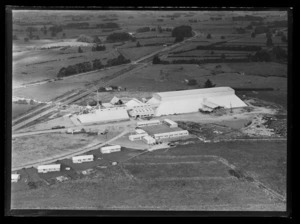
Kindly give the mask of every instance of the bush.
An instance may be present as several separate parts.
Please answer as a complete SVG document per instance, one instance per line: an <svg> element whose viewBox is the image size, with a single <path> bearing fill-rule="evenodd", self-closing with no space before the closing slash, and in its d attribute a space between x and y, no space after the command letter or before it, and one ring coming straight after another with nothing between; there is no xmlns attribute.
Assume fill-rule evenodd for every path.
<svg viewBox="0 0 300 224"><path fill-rule="evenodd" d="M221 39L225 39L225 36L221 36Z"/></svg>
<svg viewBox="0 0 300 224"><path fill-rule="evenodd" d="M78 42L93 43L94 41L95 40L91 37L86 35L81 35L75 40Z"/></svg>
<svg viewBox="0 0 300 224"><path fill-rule="evenodd" d="M266 45L269 46L273 46L273 42L271 37L269 37L266 42Z"/></svg>
<svg viewBox="0 0 300 224"><path fill-rule="evenodd" d="M119 32L117 33L113 33L107 36L106 40L109 42L116 42L127 41L132 39L132 37L129 33L125 32Z"/></svg>
<svg viewBox="0 0 300 224"><path fill-rule="evenodd" d="M92 47L92 51L105 51L106 49L107 48L103 45L97 45Z"/></svg>
<svg viewBox="0 0 300 224"><path fill-rule="evenodd" d="M83 53L83 49L82 51L81 47L78 47L78 53Z"/></svg>
<svg viewBox="0 0 300 224"><path fill-rule="evenodd" d="M204 88L209 88L217 86L215 85L217 84L213 84L208 78L204 85Z"/></svg>
<svg viewBox="0 0 300 224"><path fill-rule="evenodd" d="M172 37L178 38L191 37L192 35L192 30L191 26L182 25L182 26L175 27L172 31Z"/></svg>
<svg viewBox="0 0 300 224"><path fill-rule="evenodd" d="M181 37L177 36L174 41L174 43L181 42L184 40L184 37Z"/></svg>
<svg viewBox="0 0 300 224"><path fill-rule="evenodd" d="M150 31L150 27L141 27L143 28L138 28L136 31L137 33L148 32Z"/></svg>
<svg viewBox="0 0 300 224"><path fill-rule="evenodd" d="M25 37L24 40L24 42L29 42L29 38L27 37Z"/></svg>
<svg viewBox="0 0 300 224"><path fill-rule="evenodd" d="M130 60L125 58L121 53L117 58L111 59L110 58L107 62L107 66L109 67L110 66L114 66L123 64L130 63Z"/></svg>
<svg viewBox="0 0 300 224"><path fill-rule="evenodd" d="M188 85L193 86L193 85L197 85L197 80L193 79L189 79L188 81Z"/></svg>
<svg viewBox="0 0 300 224"><path fill-rule="evenodd" d="M104 66L102 64L100 59L95 59L93 62L93 70L97 70L103 68Z"/></svg>
<svg viewBox="0 0 300 224"><path fill-rule="evenodd" d="M152 63L155 64L160 64L161 61L158 55L155 55L153 58Z"/></svg>
<svg viewBox="0 0 300 224"><path fill-rule="evenodd" d="M206 38L209 39L213 38L212 37L211 34L208 34Z"/></svg>

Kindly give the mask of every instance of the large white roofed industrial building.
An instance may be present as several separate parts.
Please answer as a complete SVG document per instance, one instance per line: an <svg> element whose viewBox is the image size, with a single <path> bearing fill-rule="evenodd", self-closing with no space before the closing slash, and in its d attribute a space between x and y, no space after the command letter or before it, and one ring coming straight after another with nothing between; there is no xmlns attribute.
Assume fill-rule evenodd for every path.
<svg viewBox="0 0 300 224"><path fill-rule="evenodd" d="M154 93L152 98L146 103L156 105L155 116L158 116L174 114L189 113L196 112L210 104L218 105L218 106L226 108L226 109L243 107L247 106L240 98L235 95L235 91L229 87L216 87L212 88L196 89L191 90L175 91Z"/></svg>

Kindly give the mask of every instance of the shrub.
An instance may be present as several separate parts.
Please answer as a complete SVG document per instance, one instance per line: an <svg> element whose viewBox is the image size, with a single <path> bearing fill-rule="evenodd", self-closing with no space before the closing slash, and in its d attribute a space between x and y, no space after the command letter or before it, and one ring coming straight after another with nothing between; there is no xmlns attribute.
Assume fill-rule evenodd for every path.
<svg viewBox="0 0 300 224"><path fill-rule="evenodd" d="M206 38L209 39L213 38L212 37L211 34L208 34Z"/></svg>
<svg viewBox="0 0 300 224"><path fill-rule="evenodd" d="M217 84L213 84L208 78L204 85L204 88L209 88L217 86L215 85Z"/></svg>
<svg viewBox="0 0 300 224"><path fill-rule="evenodd" d="M83 51L79 45L78 49L78 53L83 53Z"/></svg>
<svg viewBox="0 0 300 224"><path fill-rule="evenodd" d="M182 26L175 27L172 31L172 37L178 38L191 37L192 35L192 30L191 26L182 25Z"/></svg>
<svg viewBox="0 0 300 224"><path fill-rule="evenodd" d="M93 43L93 41L94 41L92 37L85 35L81 35L75 40L78 42Z"/></svg>
<svg viewBox="0 0 300 224"><path fill-rule="evenodd" d="M114 42L127 41L132 39L132 37L129 33L125 32L119 32L117 33L113 33L107 36L106 40L109 42Z"/></svg>

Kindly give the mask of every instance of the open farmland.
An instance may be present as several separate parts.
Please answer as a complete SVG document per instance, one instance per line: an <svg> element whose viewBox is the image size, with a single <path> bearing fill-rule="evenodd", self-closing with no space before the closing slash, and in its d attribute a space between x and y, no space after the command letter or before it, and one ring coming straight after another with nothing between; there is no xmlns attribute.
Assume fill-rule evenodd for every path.
<svg viewBox="0 0 300 224"><path fill-rule="evenodd" d="M239 170L246 171L269 187L283 194L285 193L285 187L279 179L284 180L280 175L284 175L284 164L286 157L281 142L267 143L259 142L255 143L231 142L233 143L206 144L190 145L183 148L179 146L168 151L162 150L138 156L122 165L108 168L103 170L99 169L90 177L88 176L82 179L70 180L64 183L42 187L32 190L26 190L15 192L12 201L14 208L62 208L66 209L71 208L75 205L77 209L83 208L94 209L151 209L186 210L226 210L285 211L285 204L271 197L262 189L256 186L251 180L242 180L231 175L230 168L223 162L222 158L235 165ZM46 199L48 195L52 195L51 200ZM77 199L80 194L80 205ZM255 164L249 163L256 160ZM269 157L270 151L273 157ZM263 158L268 155L269 159ZM277 168L281 172L276 172Z"/></svg>

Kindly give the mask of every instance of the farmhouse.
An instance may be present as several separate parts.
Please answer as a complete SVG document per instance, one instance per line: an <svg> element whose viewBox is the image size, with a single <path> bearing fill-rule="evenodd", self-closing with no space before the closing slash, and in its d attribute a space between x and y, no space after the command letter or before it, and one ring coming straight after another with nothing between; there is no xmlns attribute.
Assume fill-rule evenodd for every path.
<svg viewBox="0 0 300 224"><path fill-rule="evenodd" d="M164 123L170 127L170 128L174 128L178 127L178 124L175 122L169 119L164 119L163 123Z"/></svg>
<svg viewBox="0 0 300 224"><path fill-rule="evenodd" d="M148 135L146 137L145 135L142 139L144 142L150 145L157 143L156 142L156 140L152 137Z"/></svg>
<svg viewBox="0 0 300 224"><path fill-rule="evenodd" d="M11 181L14 182L18 182L18 181L20 178L20 174L11 174Z"/></svg>
<svg viewBox="0 0 300 224"><path fill-rule="evenodd" d="M187 113L198 112L200 109L212 107L222 107L226 109L234 108L238 108L247 106L242 100L235 95L235 91L229 87L213 87L215 88L210 88L187 90L178 91L162 92L153 94L153 97L146 103L156 106L155 112L155 116L160 116L165 115Z"/></svg>
<svg viewBox="0 0 300 224"><path fill-rule="evenodd" d="M144 137L149 135L146 133L143 133L139 134L129 135L129 140L131 141L142 140L143 136Z"/></svg>
<svg viewBox="0 0 300 224"><path fill-rule="evenodd" d="M37 167L38 171L38 173L44 173L51 172L60 171L61 165L62 164L52 164L48 165L41 165Z"/></svg>
<svg viewBox="0 0 300 224"><path fill-rule="evenodd" d="M100 151L102 151L100 152L104 154L108 153L121 151L121 146L119 145L113 145L111 146L101 147Z"/></svg>
<svg viewBox="0 0 300 224"><path fill-rule="evenodd" d="M126 108L129 110L134 108L134 107L143 105L144 103L135 98L132 99L125 103Z"/></svg>
<svg viewBox="0 0 300 224"><path fill-rule="evenodd" d="M107 122L116 121L129 120L129 117L125 107L114 107L116 108L111 108L99 109L93 112L93 113L78 115L78 119L80 122L85 124L90 123Z"/></svg>
<svg viewBox="0 0 300 224"><path fill-rule="evenodd" d="M82 156L78 156L72 157L72 162L75 163L89 162L94 160L94 156L92 155L84 155Z"/></svg>
<svg viewBox="0 0 300 224"><path fill-rule="evenodd" d="M171 132L160 133L154 134L154 138L156 139L171 138L177 137L188 136L189 134L190 133L186 130L181 130L177 131Z"/></svg>

